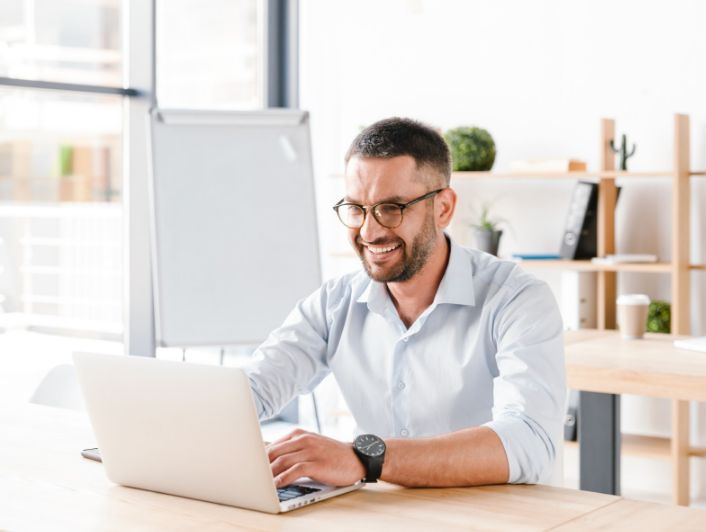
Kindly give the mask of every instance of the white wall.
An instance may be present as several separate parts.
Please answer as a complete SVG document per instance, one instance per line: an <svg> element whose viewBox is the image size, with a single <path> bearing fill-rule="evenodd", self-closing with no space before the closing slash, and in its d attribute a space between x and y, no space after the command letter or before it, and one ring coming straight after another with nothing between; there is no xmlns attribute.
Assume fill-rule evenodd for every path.
<svg viewBox="0 0 706 532"><path fill-rule="evenodd" d="M342 155L359 128L383 117L398 115L417 118L444 129L460 125L477 125L490 130L499 149L495 169L506 170L511 161L532 158L570 157L583 159L595 170L599 156L599 121L603 116L617 119L617 134L625 132L638 149L629 163L632 170L670 169L672 162L672 115L677 112L691 115L692 168L706 170L706 3L695 0L657 1L596 1L364 0L301 0L301 105L312 112L312 128L318 181L323 249L342 250L347 248L330 206L341 196L342 182L330 176L343 173ZM472 183L459 189L463 201L456 220L468 218L471 208L491 199L499 215L510 221L499 253L542 251L557 252L573 182L504 180ZM651 252L668 261L670 253L670 182L651 179L626 182L617 210L617 252ZM628 431L668 435L669 410L665 401L625 397L622 426ZM692 262L706 262L706 218L701 213L706 202L706 178L695 178L692 190ZM619 291L645 291L654 298L670 299L668 275L620 274ZM637 486L656 492L670 482L663 465L641 460L630 478ZM693 273L693 333L706 335L706 273ZM706 440L706 407L694 405L693 439L703 445ZM356 265L354 260L325 256L324 271L331 276ZM701 497L706 491L706 465L693 460L692 485ZM466 228L458 221L452 229L458 239L470 243ZM542 275L556 290L560 290L559 273Z"/></svg>

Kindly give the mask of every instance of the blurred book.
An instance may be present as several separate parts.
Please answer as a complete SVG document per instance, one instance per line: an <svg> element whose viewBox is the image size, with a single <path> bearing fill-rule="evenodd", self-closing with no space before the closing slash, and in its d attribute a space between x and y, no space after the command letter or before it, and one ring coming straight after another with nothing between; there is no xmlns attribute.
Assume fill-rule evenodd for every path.
<svg viewBox="0 0 706 532"><path fill-rule="evenodd" d="M516 173L566 172L570 171L583 172L587 171L587 164L583 161L572 159L539 159L535 160L515 161L510 163L510 171Z"/></svg>
<svg viewBox="0 0 706 532"><path fill-rule="evenodd" d="M652 254L614 254L603 257L595 257L591 259L592 262L598 264L636 263L653 263L657 262L657 256Z"/></svg>
<svg viewBox="0 0 706 532"><path fill-rule="evenodd" d="M561 312L565 328L572 330L597 327L597 273L588 271L561 271Z"/></svg>
<svg viewBox="0 0 706 532"><path fill-rule="evenodd" d="M676 348L692 350L706 352L706 337L692 337L694 338L689 338L677 340L674 341L674 345Z"/></svg>
<svg viewBox="0 0 706 532"><path fill-rule="evenodd" d="M557 260L561 259L560 255L556 254L544 253L514 253L511 258L518 260Z"/></svg>

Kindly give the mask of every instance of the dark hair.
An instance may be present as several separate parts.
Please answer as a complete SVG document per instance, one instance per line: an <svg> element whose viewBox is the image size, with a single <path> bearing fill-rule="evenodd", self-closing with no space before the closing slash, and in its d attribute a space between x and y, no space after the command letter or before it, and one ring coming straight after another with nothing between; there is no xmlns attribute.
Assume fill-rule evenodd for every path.
<svg viewBox="0 0 706 532"><path fill-rule="evenodd" d="M434 129L420 122L411 119L394 117L381 120L367 127L354 139L345 156L346 164L354 156L377 158L389 158L406 155L413 157L418 168L428 166L438 173L444 181L444 185L448 186L451 174L451 159L448 147L442 136Z"/></svg>

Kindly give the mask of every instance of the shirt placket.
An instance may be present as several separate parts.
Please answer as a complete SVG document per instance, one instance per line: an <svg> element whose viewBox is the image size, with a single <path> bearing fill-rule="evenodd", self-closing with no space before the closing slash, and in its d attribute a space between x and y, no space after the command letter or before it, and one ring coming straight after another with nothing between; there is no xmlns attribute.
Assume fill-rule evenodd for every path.
<svg viewBox="0 0 706 532"><path fill-rule="evenodd" d="M386 308L386 316L397 332L397 339L394 343L388 384L391 398L391 408L393 427L393 436L398 437L407 437L411 434L408 426L409 414L409 407L406 395L407 384L405 380L409 341L413 333L405 327L394 308Z"/></svg>
<svg viewBox="0 0 706 532"><path fill-rule="evenodd" d="M393 409L394 427L395 435L399 437L407 437L410 435L409 420L409 409L408 386L406 380L410 343L410 338L409 331L404 331L395 344L393 359L393 365L391 375L391 380L389 384L393 399L392 405Z"/></svg>

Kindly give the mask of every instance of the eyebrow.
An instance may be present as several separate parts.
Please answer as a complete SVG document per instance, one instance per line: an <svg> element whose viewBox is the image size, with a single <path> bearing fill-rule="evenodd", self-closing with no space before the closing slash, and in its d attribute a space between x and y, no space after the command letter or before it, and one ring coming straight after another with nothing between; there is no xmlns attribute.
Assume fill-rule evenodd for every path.
<svg viewBox="0 0 706 532"><path fill-rule="evenodd" d="M404 203L402 196L396 195L386 198L379 201L375 202L375 204L382 203ZM363 204L353 199L351 199L347 196L344 196L344 202L351 203L359 205L363 205Z"/></svg>

